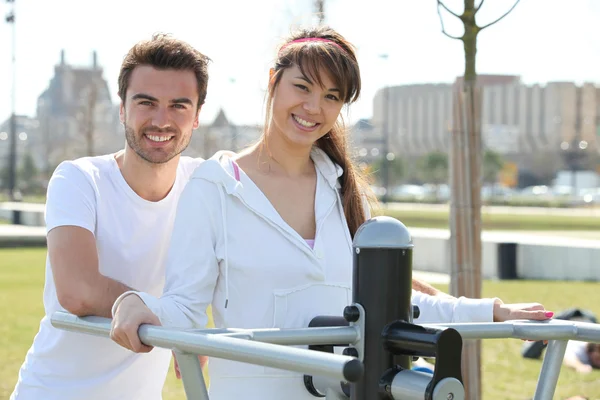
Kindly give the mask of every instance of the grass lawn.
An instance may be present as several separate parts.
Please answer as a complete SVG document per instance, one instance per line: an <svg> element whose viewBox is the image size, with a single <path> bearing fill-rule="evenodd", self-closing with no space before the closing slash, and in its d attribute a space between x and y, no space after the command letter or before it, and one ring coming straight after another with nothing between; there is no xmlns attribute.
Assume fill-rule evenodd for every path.
<svg viewBox="0 0 600 400"><path fill-rule="evenodd" d="M8 399L16 381L18 370L37 330L43 313L42 299L45 249L0 249L0 316L3 322L0 327L0 399ZM483 345L483 400L523 400L532 398L542 361L524 360L519 353L523 342L516 340L484 340ZM484 285L484 296L497 296L508 302L521 302L540 301L549 309L558 311L574 306L588 309L600 317L600 302L591 300L597 297L598 283L511 281L496 282L486 281ZM559 382L556 399L563 399L578 394L587 396L591 399L600 399L600 370L587 375L579 375L563 367ZM171 371L164 389L164 400L172 400L185 398L181 384ZM439 286L443 291L448 289L443 286Z"/></svg>

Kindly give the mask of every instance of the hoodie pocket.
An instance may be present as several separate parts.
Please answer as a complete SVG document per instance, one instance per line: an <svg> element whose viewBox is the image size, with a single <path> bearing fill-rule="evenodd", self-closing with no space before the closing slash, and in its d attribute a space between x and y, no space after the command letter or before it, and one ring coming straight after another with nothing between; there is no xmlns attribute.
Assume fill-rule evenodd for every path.
<svg viewBox="0 0 600 400"><path fill-rule="evenodd" d="M287 289L273 290L274 302L273 328L306 328L313 318L320 315L325 315L342 316L344 308L351 303L351 289L349 285L326 283L313 283Z"/></svg>
<svg viewBox="0 0 600 400"><path fill-rule="evenodd" d="M314 317L326 315L331 316L342 316L344 308L350 304L352 296L350 285L327 283L313 283L287 289L276 290L273 292L274 300L274 304L273 327L283 329L290 329L307 328ZM266 374L287 375L295 373L270 368L266 368ZM306 348L307 346L301 345L294 347Z"/></svg>

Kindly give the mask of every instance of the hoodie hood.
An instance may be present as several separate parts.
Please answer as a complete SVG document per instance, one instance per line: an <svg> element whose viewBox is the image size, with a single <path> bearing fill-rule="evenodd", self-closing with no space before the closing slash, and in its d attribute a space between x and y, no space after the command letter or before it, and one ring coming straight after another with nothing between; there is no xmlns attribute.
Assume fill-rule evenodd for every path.
<svg viewBox="0 0 600 400"><path fill-rule="evenodd" d="M209 159L200 164L192 174L191 179L200 179L208 181L224 187L229 194L234 193L240 183L238 179L236 179L232 161L236 157L236 153L229 151L220 151L216 153Z"/></svg>

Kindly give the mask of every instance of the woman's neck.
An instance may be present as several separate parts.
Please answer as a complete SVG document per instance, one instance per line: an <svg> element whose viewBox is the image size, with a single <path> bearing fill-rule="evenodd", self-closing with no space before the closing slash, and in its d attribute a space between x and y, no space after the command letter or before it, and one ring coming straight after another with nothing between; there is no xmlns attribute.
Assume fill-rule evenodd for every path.
<svg viewBox="0 0 600 400"><path fill-rule="evenodd" d="M312 174L314 171L313 163L310 156L312 147L308 146L304 147L294 146L282 140L280 136L271 134L272 135L265 135L260 143L255 147L254 151L258 151L257 155L259 163L262 167L266 162L271 172L278 172L291 177L296 177L308 174Z"/></svg>

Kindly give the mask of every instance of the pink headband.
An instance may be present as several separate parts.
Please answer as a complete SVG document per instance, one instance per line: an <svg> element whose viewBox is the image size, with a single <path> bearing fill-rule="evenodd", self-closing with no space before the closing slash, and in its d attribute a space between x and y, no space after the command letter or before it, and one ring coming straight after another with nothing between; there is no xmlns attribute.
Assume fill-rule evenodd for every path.
<svg viewBox="0 0 600 400"><path fill-rule="evenodd" d="M298 43L313 42L331 43L337 47L341 50L345 52L344 48L339 45L339 44L332 40L323 38L307 37L309 38L303 38L297 39L287 43L282 46L279 52L281 53L284 49L290 45Z"/></svg>

